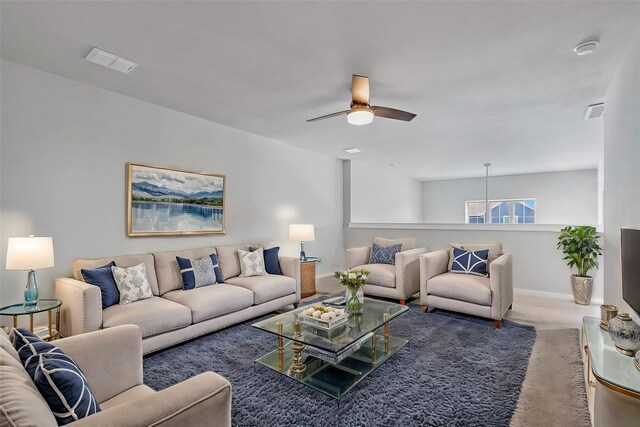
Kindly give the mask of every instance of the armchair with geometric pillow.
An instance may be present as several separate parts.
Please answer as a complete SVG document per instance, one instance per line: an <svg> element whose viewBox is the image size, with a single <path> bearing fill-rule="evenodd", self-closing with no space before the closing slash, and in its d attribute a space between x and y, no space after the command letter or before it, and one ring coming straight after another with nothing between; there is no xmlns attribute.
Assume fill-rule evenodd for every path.
<svg viewBox="0 0 640 427"><path fill-rule="evenodd" d="M367 269L369 273L363 290L365 295L370 295L399 300L400 304L406 304L406 300L419 291L419 279L420 269L418 256L427 252L426 247L416 248L416 238L407 238L394 240L376 237L371 246L346 249L347 263L347 269Z"/></svg>
<svg viewBox="0 0 640 427"><path fill-rule="evenodd" d="M464 313L493 319L496 327L501 329L503 316L513 303L512 259L511 253L503 253L502 243L493 244L452 244L451 248L420 255L420 300L422 311L426 313L429 307Z"/></svg>

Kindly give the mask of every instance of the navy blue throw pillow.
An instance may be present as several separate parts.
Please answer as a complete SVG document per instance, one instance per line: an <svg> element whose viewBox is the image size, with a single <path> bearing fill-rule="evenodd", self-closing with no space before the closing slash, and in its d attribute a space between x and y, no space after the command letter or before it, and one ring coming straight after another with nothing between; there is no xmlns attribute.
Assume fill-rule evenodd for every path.
<svg viewBox="0 0 640 427"><path fill-rule="evenodd" d="M61 351L57 353L46 353L40 354L34 377L34 382L40 393L47 403L59 425L65 425L94 414L101 410L94 396L84 375L73 359Z"/></svg>
<svg viewBox="0 0 640 427"><path fill-rule="evenodd" d="M207 257L197 260L192 260L180 257L176 257L183 280L183 290L188 290L203 286L224 282L218 263L217 255L214 252Z"/></svg>
<svg viewBox="0 0 640 427"><path fill-rule="evenodd" d="M488 249L473 251L468 251L454 247L453 248L453 260L451 270L452 273L476 275L486 277L488 276L487 267L487 263L489 251Z"/></svg>
<svg viewBox="0 0 640 427"><path fill-rule="evenodd" d="M283 274L281 268L279 261L279 247L272 247L274 248L264 249L263 254L265 265L265 269L268 274L272 274L281 275Z"/></svg>
<svg viewBox="0 0 640 427"><path fill-rule="evenodd" d="M27 372L32 379L34 378L36 369L40 359L40 354L58 353L63 354L62 350L48 342L40 341L42 342L36 342L23 346L18 353L24 367Z"/></svg>
<svg viewBox="0 0 640 427"><path fill-rule="evenodd" d="M81 269L81 273L86 283L88 283L99 287L101 291L102 301L102 308L105 309L120 302L120 295L114 279L111 267L117 265L113 261L106 265L95 269Z"/></svg>
<svg viewBox="0 0 640 427"><path fill-rule="evenodd" d="M371 256L369 264L388 264L395 265L395 255L399 252L401 252L402 244L398 244L384 247L377 244L373 243Z"/></svg>
<svg viewBox="0 0 640 427"><path fill-rule="evenodd" d="M30 343L42 342L42 339L26 328L21 327L12 329L9 335L10 341L15 349L19 352L21 348Z"/></svg>

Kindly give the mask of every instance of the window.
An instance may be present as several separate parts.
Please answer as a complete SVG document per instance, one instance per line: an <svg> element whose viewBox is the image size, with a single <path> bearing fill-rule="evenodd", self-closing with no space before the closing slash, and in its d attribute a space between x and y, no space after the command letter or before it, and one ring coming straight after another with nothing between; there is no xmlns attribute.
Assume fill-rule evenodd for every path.
<svg viewBox="0 0 640 427"><path fill-rule="evenodd" d="M511 223L520 224L535 224L536 199L527 199L499 200L489 200L490 215L489 213L490 223L497 224L507 224ZM466 223L473 224L485 223L486 201L467 201L465 206L466 210Z"/></svg>

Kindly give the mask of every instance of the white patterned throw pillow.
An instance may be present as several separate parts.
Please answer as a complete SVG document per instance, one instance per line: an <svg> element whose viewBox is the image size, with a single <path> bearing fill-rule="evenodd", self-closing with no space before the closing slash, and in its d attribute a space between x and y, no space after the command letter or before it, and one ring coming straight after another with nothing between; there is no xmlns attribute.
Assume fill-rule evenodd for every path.
<svg viewBox="0 0 640 427"><path fill-rule="evenodd" d="M240 262L240 266L241 272L239 277L246 277L267 275L264 262L263 248L259 248L252 252L248 252L243 250L238 250L238 255Z"/></svg>
<svg viewBox="0 0 640 427"><path fill-rule="evenodd" d="M142 263L135 266L127 268L123 268L115 266L111 266L114 279L120 293L120 299L119 304L124 305L136 301L153 297L153 295L147 278L145 265Z"/></svg>

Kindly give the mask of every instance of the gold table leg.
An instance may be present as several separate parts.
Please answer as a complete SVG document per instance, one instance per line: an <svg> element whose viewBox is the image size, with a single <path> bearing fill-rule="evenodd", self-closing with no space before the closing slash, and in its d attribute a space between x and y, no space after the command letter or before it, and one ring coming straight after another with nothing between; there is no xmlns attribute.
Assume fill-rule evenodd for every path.
<svg viewBox="0 0 640 427"><path fill-rule="evenodd" d="M385 350L385 354L389 354L389 340L388 325L389 315L388 313L384 313L383 318L385 322L384 327L384 338Z"/></svg>
<svg viewBox="0 0 640 427"><path fill-rule="evenodd" d="M60 338L60 307L57 307L56 310L56 339Z"/></svg>
<svg viewBox="0 0 640 427"><path fill-rule="evenodd" d="M14 315L13 318L13 327L14 329L18 327L17 320L17 316Z"/></svg>
<svg viewBox="0 0 640 427"><path fill-rule="evenodd" d="M33 314L29 314L30 330L32 333L33 331Z"/></svg>
<svg viewBox="0 0 640 427"><path fill-rule="evenodd" d="M294 351L293 363L290 370L293 374L298 375L303 374L306 370L306 366L302 360L301 352L307 346L294 340L292 347L293 353ZM294 324L294 336L300 336L300 325L297 321Z"/></svg>
<svg viewBox="0 0 640 427"><path fill-rule="evenodd" d="M52 327L52 311L50 310L47 311L48 317L48 325L49 337L52 338L53 338Z"/></svg>
<svg viewBox="0 0 640 427"><path fill-rule="evenodd" d="M284 339L282 335L283 333L283 324L280 322L277 323L278 331L278 342L279 364L279 371L283 371L284 365Z"/></svg>
<svg viewBox="0 0 640 427"><path fill-rule="evenodd" d="M372 337L372 350L371 355L372 361L372 365L375 366L376 362L376 351L377 337L375 333L374 333Z"/></svg>

